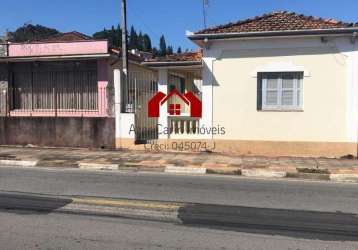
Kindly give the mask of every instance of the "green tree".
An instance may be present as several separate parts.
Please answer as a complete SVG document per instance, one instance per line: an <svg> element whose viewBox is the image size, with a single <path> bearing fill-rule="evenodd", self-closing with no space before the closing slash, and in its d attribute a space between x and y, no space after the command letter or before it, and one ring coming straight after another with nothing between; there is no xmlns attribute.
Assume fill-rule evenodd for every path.
<svg viewBox="0 0 358 250"><path fill-rule="evenodd" d="M112 25L111 29L110 38L110 42L112 45L112 46L116 47L118 46L118 42L116 40L116 31L113 25Z"/></svg>
<svg viewBox="0 0 358 250"><path fill-rule="evenodd" d="M144 38L142 32L140 32L138 36L137 47L138 50L143 51L144 51Z"/></svg>
<svg viewBox="0 0 358 250"><path fill-rule="evenodd" d="M13 32L9 32L8 35L9 37L9 41L14 42L18 42L35 41L43 39L46 39L55 35L61 34L58 30L39 25L26 24L21 27L20 27Z"/></svg>
<svg viewBox="0 0 358 250"><path fill-rule="evenodd" d="M110 46L115 47L121 47L121 40L122 42L121 35L121 30L119 25L118 24L116 29L113 25L110 30L108 30L105 28L101 31L97 32L93 34L93 38L98 39L107 39L109 43Z"/></svg>
<svg viewBox="0 0 358 250"><path fill-rule="evenodd" d="M152 54L155 56L159 56L159 50L155 47L153 47L152 50Z"/></svg>
<svg viewBox="0 0 358 250"><path fill-rule="evenodd" d="M117 41L116 47L121 47L122 45L122 31L120 26L118 23L116 31L116 43Z"/></svg>
<svg viewBox="0 0 358 250"><path fill-rule="evenodd" d="M96 39L107 39L108 37L108 33L105 27L102 31L97 32L93 34L93 37Z"/></svg>
<svg viewBox="0 0 358 250"><path fill-rule="evenodd" d="M148 34L144 34L143 39L143 50L146 52L150 52L152 51L152 47L151 40Z"/></svg>
<svg viewBox="0 0 358 250"><path fill-rule="evenodd" d="M138 48L138 35L133 26L131 26L129 38L129 49L134 49Z"/></svg>
<svg viewBox="0 0 358 250"><path fill-rule="evenodd" d="M149 52L153 53L153 55L158 56L164 56L167 54L173 54L173 46L167 46L164 35L161 36L160 39L159 49L153 46L151 39L149 35L140 31L139 35L133 26L132 25L128 33L128 49L138 49L142 51ZM100 31L93 34L93 37L97 39L108 39L110 46L121 47L122 43L122 37L120 25L118 25L115 29L113 25L110 30L105 28ZM181 47L180 49L177 50L181 51Z"/></svg>
<svg viewBox="0 0 358 250"><path fill-rule="evenodd" d="M173 47L172 46L168 46L167 49L167 55L172 55L173 53Z"/></svg>
<svg viewBox="0 0 358 250"><path fill-rule="evenodd" d="M167 53L167 48L166 41L164 36L163 34L160 38L159 51L159 55L161 56L165 56Z"/></svg>
<svg viewBox="0 0 358 250"><path fill-rule="evenodd" d="M180 54L182 53L182 50L180 46L179 46L177 50L177 53Z"/></svg>

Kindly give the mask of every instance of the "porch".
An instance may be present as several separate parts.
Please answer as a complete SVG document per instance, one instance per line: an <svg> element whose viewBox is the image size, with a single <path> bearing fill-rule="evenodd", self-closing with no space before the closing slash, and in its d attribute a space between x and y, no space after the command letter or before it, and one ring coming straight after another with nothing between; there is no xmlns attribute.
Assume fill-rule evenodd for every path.
<svg viewBox="0 0 358 250"><path fill-rule="evenodd" d="M191 104L188 105L179 95L173 95L168 99L167 103L162 105L166 105L167 112L162 112L161 116L167 115L168 139L193 139L200 138L199 131L201 117L191 117ZM202 86L201 69L192 69L187 69L183 70L179 69L172 69L167 71L168 77L168 82L166 92L169 95L175 88L182 96L186 93L191 92L202 102Z"/></svg>
<svg viewBox="0 0 358 250"><path fill-rule="evenodd" d="M191 113L192 105L185 96L190 92L194 98L201 102L203 97L202 64L200 59L195 61L175 62L170 63L164 62L143 62L142 65L151 73L145 74L138 72L133 72L129 74L127 84L121 88L121 125L120 127L121 133L118 137L125 138L134 138L137 144L147 143L153 140L160 139L199 139L204 137L198 132L201 125L202 116L193 116ZM150 117L148 103L159 92L166 100L158 105L160 115L157 117ZM128 128L128 124L132 124L135 131L131 135L132 129Z"/></svg>

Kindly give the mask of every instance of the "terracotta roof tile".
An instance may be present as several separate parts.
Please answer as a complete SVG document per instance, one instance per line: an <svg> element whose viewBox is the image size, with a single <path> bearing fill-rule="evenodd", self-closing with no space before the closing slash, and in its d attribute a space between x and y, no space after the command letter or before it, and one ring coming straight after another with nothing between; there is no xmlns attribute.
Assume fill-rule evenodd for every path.
<svg viewBox="0 0 358 250"><path fill-rule="evenodd" d="M62 33L55 35L45 39L42 39L39 41L44 42L64 42L77 41L88 40L92 40L93 38L82 33L75 31L71 31L73 32Z"/></svg>
<svg viewBox="0 0 358 250"><path fill-rule="evenodd" d="M202 53L201 51L199 52L188 52L177 54L169 55L162 57L154 57L156 58L145 60L148 62L176 62L195 61L201 61L202 57Z"/></svg>
<svg viewBox="0 0 358 250"><path fill-rule="evenodd" d="M144 58L138 55L132 54L129 50L127 55L129 60L132 60L138 62L143 62L144 60ZM120 57L121 53L121 50L122 52L121 48L110 48L109 51L114 54L118 56L119 55Z"/></svg>
<svg viewBox="0 0 358 250"><path fill-rule="evenodd" d="M235 23L231 23L223 25L198 31L194 34L227 33L236 33L257 32L280 31L308 30L317 29L327 29L346 28L356 26L351 23L346 23L332 19L325 19L317 17L303 15L292 12L282 11L278 11L248 19L239 21Z"/></svg>

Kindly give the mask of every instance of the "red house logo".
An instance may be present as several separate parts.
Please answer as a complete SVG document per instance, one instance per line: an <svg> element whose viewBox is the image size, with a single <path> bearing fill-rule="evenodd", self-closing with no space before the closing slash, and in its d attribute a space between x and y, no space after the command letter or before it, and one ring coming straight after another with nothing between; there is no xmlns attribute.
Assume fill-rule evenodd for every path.
<svg viewBox="0 0 358 250"><path fill-rule="evenodd" d="M187 93L183 95L174 88L171 92L167 95L161 92L159 92L150 99L148 103L148 116L151 117L159 117L160 115L160 106L167 102L171 97L175 95L179 97L184 103L190 107L190 116L193 117L201 117L202 115L202 102L191 92L187 92ZM168 113L171 115L180 115L181 113L181 104L169 104L168 109Z"/></svg>

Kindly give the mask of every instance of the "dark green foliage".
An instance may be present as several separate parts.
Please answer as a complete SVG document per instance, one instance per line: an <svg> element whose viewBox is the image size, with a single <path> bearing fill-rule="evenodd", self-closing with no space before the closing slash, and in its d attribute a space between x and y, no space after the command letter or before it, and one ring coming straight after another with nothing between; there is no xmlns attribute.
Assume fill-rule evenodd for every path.
<svg viewBox="0 0 358 250"><path fill-rule="evenodd" d="M166 41L164 36L163 34L160 38L159 51L159 55L161 56L165 56L167 53L167 48Z"/></svg>
<svg viewBox="0 0 358 250"><path fill-rule="evenodd" d="M144 34L143 37L143 49L145 52L149 52L152 51L152 47L151 40L149 36L150 35Z"/></svg>
<svg viewBox="0 0 358 250"><path fill-rule="evenodd" d="M183 53L182 52L182 51L181 47L178 47L177 52L179 54Z"/></svg>
<svg viewBox="0 0 358 250"><path fill-rule="evenodd" d="M136 49L138 46L138 37L137 33L134 28L133 25L130 30L129 43L128 42L129 49Z"/></svg>
<svg viewBox="0 0 358 250"><path fill-rule="evenodd" d="M144 51L144 38L142 32L140 32L138 36L137 44L136 49L141 50L139 51Z"/></svg>
<svg viewBox="0 0 358 250"><path fill-rule="evenodd" d="M149 52L153 52L152 44L151 39L149 35L140 31L139 34L137 32L133 26L132 26L128 35L128 48L131 49L137 49L141 51ZM116 29L112 26L111 30L104 29L103 31L96 32L93 36L94 38L99 39L106 39L110 42L110 46L117 47L121 47L122 39L121 29L119 25L118 25Z"/></svg>
<svg viewBox="0 0 358 250"><path fill-rule="evenodd" d="M21 27L16 30L16 31L8 33L9 39L12 42L19 42L34 41L48 38L61 33L58 30L39 25L26 24Z"/></svg>
<svg viewBox="0 0 358 250"><path fill-rule="evenodd" d="M128 35L128 49L137 49L141 51L150 52L157 56L164 56L168 54L173 54L173 46L167 46L164 35L161 36L160 39L159 49L153 46L152 41L149 35L140 31L138 34L134 27L132 26ZM8 32L9 40L13 42L19 42L34 41L44 39L46 39L55 35L62 34L58 30L39 25L26 24L12 32ZM122 43L122 32L119 24L117 27L113 26L109 29L104 28L104 29L93 34L93 38L98 39L107 39L111 47L121 47ZM181 53L181 48L178 48L178 53Z"/></svg>
<svg viewBox="0 0 358 250"><path fill-rule="evenodd" d="M167 49L167 55L172 55L173 53L173 47L172 46L168 46Z"/></svg>
<svg viewBox="0 0 358 250"><path fill-rule="evenodd" d="M159 56L159 50L155 47L153 47L152 52L154 56Z"/></svg>
<svg viewBox="0 0 358 250"><path fill-rule="evenodd" d="M109 42L110 46L115 47L121 47L122 39L121 29L119 25L115 29L113 25L110 31L104 28L103 31L100 31L93 34L93 37L96 39L107 39Z"/></svg>

